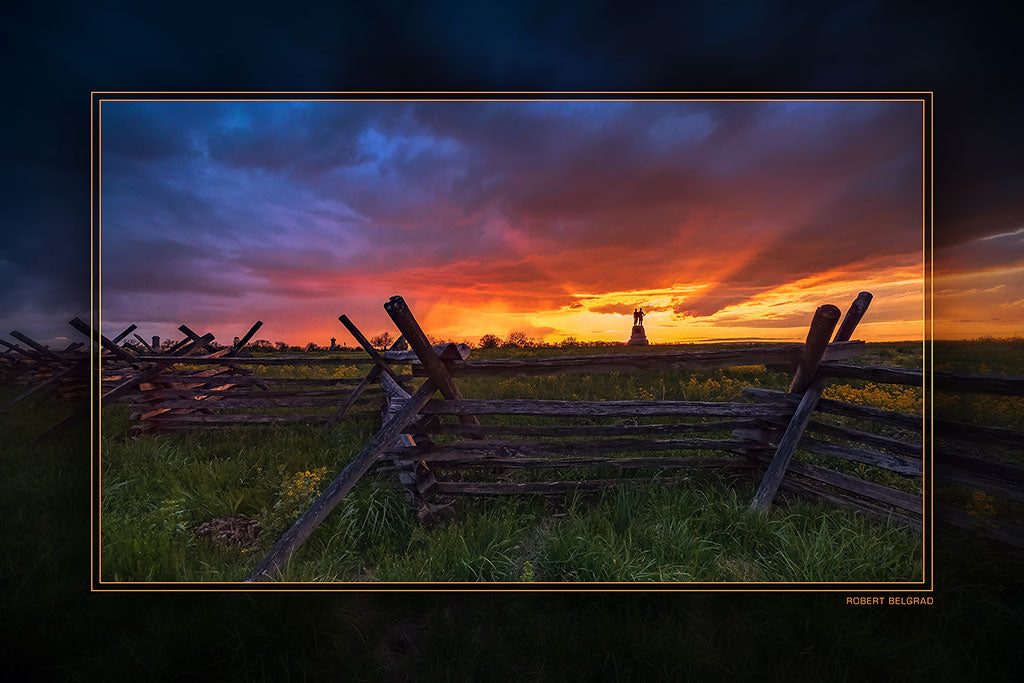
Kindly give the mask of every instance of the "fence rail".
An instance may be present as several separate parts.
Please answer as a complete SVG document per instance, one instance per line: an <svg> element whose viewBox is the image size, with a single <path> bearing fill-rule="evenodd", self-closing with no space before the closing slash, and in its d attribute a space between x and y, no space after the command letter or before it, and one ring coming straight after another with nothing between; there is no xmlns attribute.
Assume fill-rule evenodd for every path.
<svg viewBox="0 0 1024 683"><path fill-rule="evenodd" d="M1024 431L935 419L934 464L925 456L925 415L894 411L822 397L828 380L853 380L924 388L931 377L935 391L981 393L1008 397L1024 395L1024 377L987 375L855 364L866 345L851 338L872 297L861 292L842 318L839 308L827 304L816 311L805 342L648 353L614 353L469 360L469 348L454 344L432 345L403 300L394 296L384 307L402 335L388 351L377 351L346 315L339 318L363 352L316 356L290 354L254 356L243 350L261 321L230 346L210 353L213 336L180 326L186 337L160 353L140 336L123 344L133 325L111 341L77 320L71 322L101 353L103 402L120 399L133 403L134 432L237 428L252 425L333 425L343 416L364 417L383 414L381 430L262 562L252 579L268 578L367 470L395 474L421 518L445 507L445 496L542 494L561 495L568 491L592 492L644 482L681 483L702 469L761 479L751 508L766 511L778 493L829 502L920 529L923 523L926 476L943 485L978 491L1015 503L1024 502ZM794 373L788 392L747 386L738 401L567 401L519 398L465 399L454 379L472 377L680 371L751 365ZM19 333L0 359L3 376L32 385L4 407L72 385L64 379L82 376L89 355L80 345L54 352ZM961 507L936 504L936 519L1024 547L1022 529L1003 522L981 525ZM578 470L648 472L647 478L592 478L569 481L507 481L504 472ZM362 378L304 378L296 367L368 365ZM254 366L274 367L279 378L253 374ZM517 424L521 417L545 419L549 424ZM460 437L458 441L435 444L431 437ZM877 472L892 472L900 477L871 480ZM475 481L484 472L500 481ZM413 380L427 378L414 392ZM835 461L837 469L817 464Z"/></svg>

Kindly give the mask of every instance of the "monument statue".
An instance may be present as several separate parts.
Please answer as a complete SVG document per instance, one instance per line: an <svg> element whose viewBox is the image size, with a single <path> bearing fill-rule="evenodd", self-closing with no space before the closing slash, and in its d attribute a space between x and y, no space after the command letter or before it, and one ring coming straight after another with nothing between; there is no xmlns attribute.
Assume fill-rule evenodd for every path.
<svg viewBox="0 0 1024 683"><path fill-rule="evenodd" d="M643 326L643 319L645 315L642 308L635 308L633 316L633 324L631 337L626 345L648 345L649 343L646 337L645 330Z"/></svg>

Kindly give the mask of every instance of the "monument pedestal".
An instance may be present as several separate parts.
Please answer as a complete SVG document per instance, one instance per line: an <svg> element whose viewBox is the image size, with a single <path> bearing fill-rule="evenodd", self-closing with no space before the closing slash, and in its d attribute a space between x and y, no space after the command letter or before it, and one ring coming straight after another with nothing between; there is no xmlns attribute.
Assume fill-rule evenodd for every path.
<svg viewBox="0 0 1024 683"><path fill-rule="evenodd" d="M631 337L627 343L627 345L650 345L646 337L644 327L640 325L634 325L632 329L632 333Z"/></svg>

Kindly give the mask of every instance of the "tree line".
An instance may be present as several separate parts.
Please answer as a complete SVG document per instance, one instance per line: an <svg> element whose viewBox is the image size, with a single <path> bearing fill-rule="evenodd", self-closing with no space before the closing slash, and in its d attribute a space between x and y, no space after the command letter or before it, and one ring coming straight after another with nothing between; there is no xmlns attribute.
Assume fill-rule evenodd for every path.
<svg viewBox="0 0 1024 683"><path fill-rule="evenodd" d="M466 339L458 342L473 348L484 349L498 349L557 348L577 347L582 348L622 346L623 342L582 341L573 336L569 336L557 342L546 342L532 337L521 331L513 331L503 338L498 335L489 333L482 335L475 343ZM329 344L322 345L312 341L302 345L292 345L282 341L272 341L264 339L255 339L246 345L246 350L264 353L272 352L285 353L307 353L337 351L355 351L358 347L335 343L333 347ZM370 343L377 349L388 349L393 343L396 337L386 331L369 338ZM178 343L173 339L161 340L160 351L166 351ZM134 341L127 341L124 345L140 353L149 352ZM428 340L431 344L448 343L456 340L443 339L427 334ZM214 341L207 346L213 352L230 346Z"/></svg>

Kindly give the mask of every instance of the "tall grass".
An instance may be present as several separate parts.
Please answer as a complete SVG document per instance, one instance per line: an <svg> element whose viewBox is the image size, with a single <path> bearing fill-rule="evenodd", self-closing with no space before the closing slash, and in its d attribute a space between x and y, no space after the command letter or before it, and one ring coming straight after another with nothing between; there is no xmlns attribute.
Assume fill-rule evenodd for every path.
<svg viewBox="0 0 1024 683"><path fill-rule="evenodd" d="M652 485L557 501L553 512L539 499L458 500L454 518L430 528L414 523L391 477L370 475L359 484L285 567L280 579L304 581L831 581L916 580L920 578L920 540L913 534L833 508L804 504L781 507L764 519L747 511L754 484L730 482L716 475L698 475L679 486L662 485L658 470L642 470L629 476L651 477ZM237 581L243 579L263 554L365 443L376 428L374 420L345 420L329 431L300 425L129 437L126 406L106 408L102 441L103 579L114 581ZM574 400L738 400L744 385L784 389L790 377L756 366L688 372L655 372L461 379L459 383L467 399L525 397ZM263 531L256 544L221 547L193 535L196 526L208 520L241 516L258 520ZM591 468L566 471L517 471L503 478L519 481L619 475ZM891 481L892 473L860 467L861 475L915 491L920 486L912 480ZM355 376L357 369L310 365L303 376ZM496 479L494 473L447 471L442 478ZM846 388L876 402L884 397L860 385ZM541 424L551 421L541 417L519 417L508 423ZM519 353L535 355L566 350L523 349ZM508 355L507 348L480 353L483 357ZM256 371L270 376L282 369L269 365ZM850 469L850 464L831 461L828 466ZM720 456L709 450L692 455Z"/></svg>
<svg viewBox="0 0 1024 683"><path fill-rule="evenodd" d="M0 573L4 647L0 649L0 668L16 675L47 673L66 680L186 679L273 680L338 678L344 680L558 680L798 677L829 680L918 678L1015 680L1023 663L1017 641L1024 624L1018 605L1024 571L1022 556L999 545L940 527L936 530L934 607L846 607L844 594L593 594L287 594L89 594L89 466L88 431L77 430L55 443L30 442L67 411L51 404L0 416L0 456L5 468L0 484ZM376 489L360 485L351 493L352 510L378 510L365 518L337 509L310 545L320 543L324 558L343 550L338 530L355 526L378 530L356 536L371 547L396 534L378 520L411 525L413 534L432 534L410 523L407 515L388 515ZM525 499L514 502L516 514L544 526L598 522L617 495L625 500L643 489L576 503L577 515ZM274 462L287 461L293 472L319 464L320 459L270 447ZM500 501L463 506L457 519L473 514L498 515ZM821 516L794 505L780 516L821 524ZM256 436L233 434L223 440L248 447L272 434L257 430ZM707 539L728 549L738 531L722 527ZM139 445L116 431L104 435L123 451ZM268 502L278 494L283 478L274 471L266 483ZM204 440L177 436L155 439L194 447ZM724 558L732 576L745 577L750 568ZM762 528L747 529L765 547L772 541ZM130 493L137 479L114 490L113 498ZM537 558L545 548L531 547L523 555ZM126 531L135 532L125 513ZM151 500L157 507L166 491Z"/></svg>

